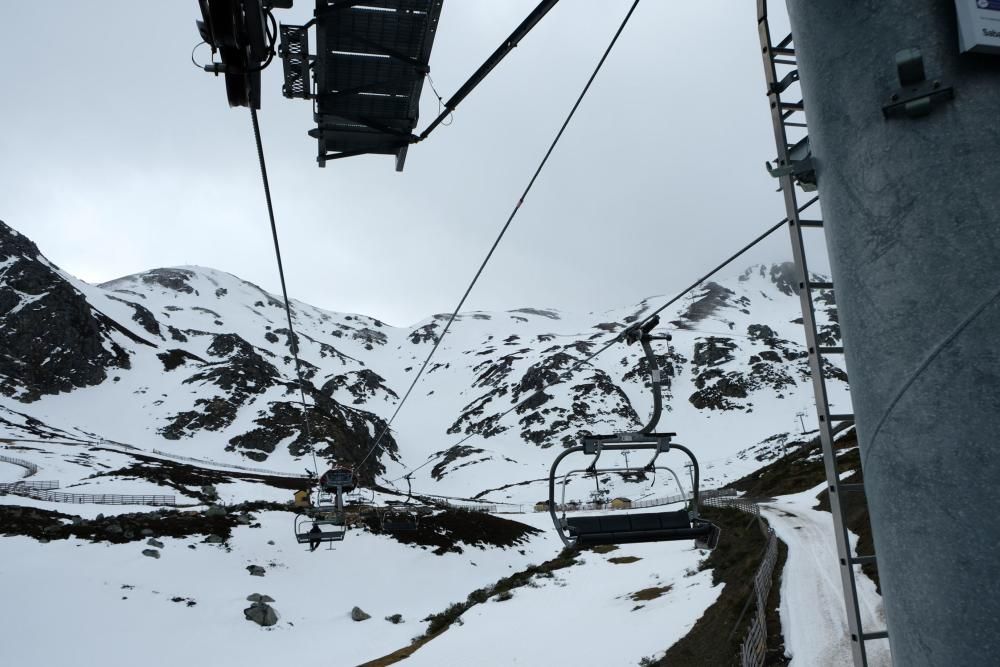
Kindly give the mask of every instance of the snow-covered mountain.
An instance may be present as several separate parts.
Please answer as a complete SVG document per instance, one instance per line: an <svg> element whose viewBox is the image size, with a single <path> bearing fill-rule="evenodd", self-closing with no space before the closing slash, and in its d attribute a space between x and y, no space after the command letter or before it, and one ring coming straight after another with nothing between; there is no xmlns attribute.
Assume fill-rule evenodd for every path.
<svg viewBox="0 0 1000 667"><path fill-rule="evenodd" d="M200 267L160 268L97 285L86 284L50 263L29 239L0 222L0 437L47 433L106 440L224 462L250 462L296 473L312 465L302 421L286 316L279 298L231 274ZM635 305L600 313L569 313L549 308L526 307L504 312L466 312L460 315L376 453L366 460L362 473L389 482L414 469L413 486L427 493L522 503L540 500L549 465L561 447L576 443L581 433L607 433L641 427L652 407L642 349L618 344L567 377L565 371L666 300L652 296ZM663 430L670 430L699 454L709 486L746 471L717 465L760 443L773 445L798 426L796 414L810 408L812 399L791 265L753 266L731 277L708 282L663 313L660 331L673 334L672 345L659 344L658 363L665 376ZM371 316L330 312L293 300L293 319L305 375L313 442L320 458L356 464L364 459L448 319L437 314L408 328L391 327ZM827 301L823 330L829 345L840 337L834 308ZM834 403L847 387L843 370L829 366ZM565 379L519 409L506 414L515 404L560 378ZM642 484L622 494L653 493Z"/></svg>
<svg viewBox="0 0 1000 667"><path fill-rule="evenodd" d="M550 463L582 434L634 430L646 421L652 402L641 350L619 343L569 375L568 370L666 301L662 296L603 313L570 313L539 307L461 314L377 451L364 460L448 320L440 314L406 328L391 327L369 316L335 313L293 301L294 326L305 371L312 441L304 433L286 315L280 299L232 275L201 267L156 269L95 286L76 279L49 262L29 239L0 222L0 494L11 491L0 504L0 588L12 602L0 611L8 639L0 643L0 665L38 660L38 638L56 629L61 640L45 647L45 659L105 665L203 663L223 666L317 657L332 665L413 663L431 665L678 664L666 651L680 641L698 656L697 636L744 623L737 615L764 544L760 531L739 514L728 519L715 560L686 541L563 551L547 513L531 511L546 494ZM811 411L812 397L791 266L756 266L705 284L663 312L659 333L672 333L672 344L656 343L665 407L659 430L671 430L698 454L707 488L753 473L799 435L799 413ZM807 665L848 660L839 589L820 564L836 558L826 514L815 509L817 478L761 510L789 546L788 568L768 613L780 618L787 649ZM323 460L358 464L370 487L352 494L347 540L311 554L292 532L306 518L288 503L312 464L311 444ZM490 501L498 512L460 511L432 502L415 533L395 534L378 523L389 503L405 497L408 471L414 493ZM639 499L677 494L673 479L638 474L600 477L604 494ZM176 495L175 510L125 504L90 494L164 495ZM840 334L832 301L821 301L824 344L835 344ZM832 403L846 399L846 374L830 365ZM569 484L567 498L585 500L595 491L592 478ZM873 582L864 583L865 605L872 618L883 613ZM70 502L24 491L31 485L73 495ZM801 463L820 469L816 453L802 452ZM711 655L724 656L741 629ZM65 621L52 624L52 601ZM770 641L782 652L782 638L771 631ZM519 410L511 407L544 389Z"/></svg>

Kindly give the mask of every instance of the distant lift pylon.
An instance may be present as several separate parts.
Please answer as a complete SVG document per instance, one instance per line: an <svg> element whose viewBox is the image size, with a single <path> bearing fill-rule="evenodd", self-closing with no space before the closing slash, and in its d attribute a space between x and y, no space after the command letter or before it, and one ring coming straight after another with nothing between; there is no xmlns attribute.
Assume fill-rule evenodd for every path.
<svg viewBox="0 0 1000 667"><path fill-rule="evenodd" d="M650 342L655 339L650 332L659 324L659 317L654 317L644 324L637 323L624 332L627 343L639 342L642 346L651 378L653 397L653 413L649 423L638 432L584 437L582 445L566 449L554 461L550 470L548 508L558 534L566 546L592 546L612 544L688 540L693 540L699 548L713 549L718 543L720 529L710 522L699 517L699 466L696 458L688 447L672 442L675 433L654 433L662 409L661 376ZM563 497L569 475L579 472L595 475L604 472L652 472L666 469L656 465L657 458L673 449L687 454L692 464L692 496L687 509L646 513L625 513L618 511L597 515L567 517L564 503L562 516L557 516L555 493L558 466L569 454L580 453L594 457L587 468L571 471L563 477ZM627 466L623 468L596 468L602 451L647 450L654 452L652 458L643 466Z"/></svg>

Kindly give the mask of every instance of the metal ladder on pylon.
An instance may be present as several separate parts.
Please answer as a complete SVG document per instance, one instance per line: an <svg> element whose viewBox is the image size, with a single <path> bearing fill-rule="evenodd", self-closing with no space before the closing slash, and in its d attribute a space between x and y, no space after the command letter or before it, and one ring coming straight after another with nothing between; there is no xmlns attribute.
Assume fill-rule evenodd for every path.
<svg viewBox="0 0 1000 667"><path fill-rule="evenodd" d="M823 228L822 219L801 217L802 213L819 202L816 195L800 206L795 185L807 193L816 190L816 181L806 128L804 103L798 86L799 76L791 33L775 44L772 40L767 12L767 0L757 0L758 29L777 152L776 166L767 168L773 177L778 178L785 205L792 246L819 424L820 437L835 531L840 573L844 592L853 661L856 667L868 666L866 642L887 637L885 630L866 632L863 627L858 600L854 566L875 563L875 555L854 556L851 550L848 530L844 517L843 493L864 493L864 484L842 484L834 444L834 425L854 421L854 414L831 413L823 368L824 355L843 355L843 347L821 346L812 294L816 290L831 290L835 286L830 282L812 281L808 269L803 231ZM793 101L786 101L782 96L788 94Z"/></svg>

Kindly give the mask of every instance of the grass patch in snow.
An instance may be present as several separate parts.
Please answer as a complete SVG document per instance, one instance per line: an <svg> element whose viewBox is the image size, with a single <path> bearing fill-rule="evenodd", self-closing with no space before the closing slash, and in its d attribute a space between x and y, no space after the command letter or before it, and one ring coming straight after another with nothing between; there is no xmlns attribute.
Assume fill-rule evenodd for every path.
<svg viewBox="0 0 1000 667"><path fill-rule="evenodd" d="M623 556L619 557L613 557L608 559L608 562L615 564L628 564L636 562L642 559L640 557L632 556Z"/></svg>
<svg viewBox="0 0 1000 667"><path fill-rule="evenodd" d="M590 551L599 554L604 554L612 552L620 548L616 545L595 545L597 546L590 547Z"/></svg>
<svg viewBox="0 0 1000 667"><path fill-rule="evenodd" d="M651 587L633 593L629 596L632 601L639 602L651 601L660 597L668 592L672 589L671 584L663 587Z"/></svg>

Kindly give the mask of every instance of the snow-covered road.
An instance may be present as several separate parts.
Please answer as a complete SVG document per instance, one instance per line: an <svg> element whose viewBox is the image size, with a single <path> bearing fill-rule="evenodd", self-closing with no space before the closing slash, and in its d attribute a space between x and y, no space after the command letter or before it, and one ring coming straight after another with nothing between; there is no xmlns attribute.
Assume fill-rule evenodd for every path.
<svg viewBox="0 0 1000 667"><path fill-rule="evenodd" d="M817 503L816 496L826 484L822 484L803 493L781 497L760 507L779 538L788 546L788 554L781 580L780 598L782 627L787 651L792 657L791 667L848 667L852 665L843 592L839 573L833 523L830 513L812 509ZM873 631L885 628L883 605L872 580L859 572L856 579L864 629ZM873 667L887 667L892 664L887 639L867 642L868 663ZM858 538L852 534L852 549Z"/></svg>

